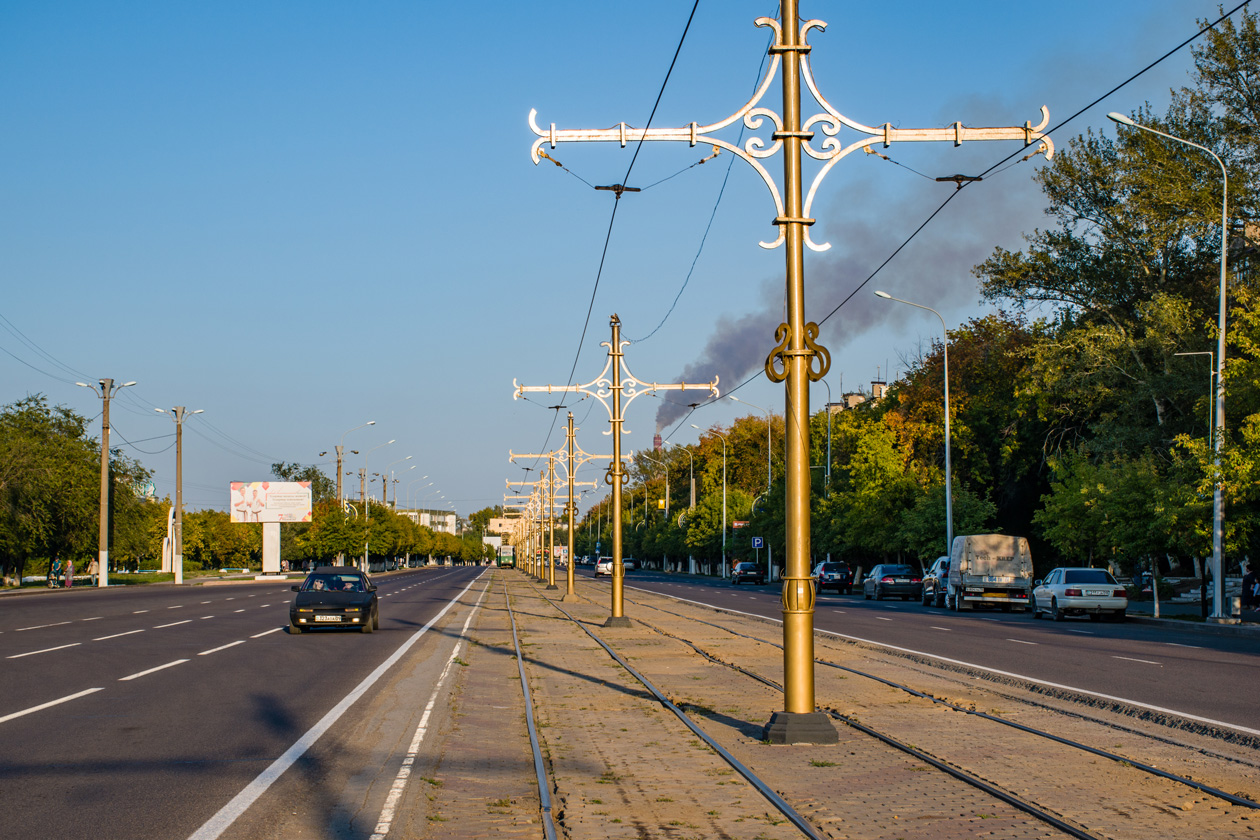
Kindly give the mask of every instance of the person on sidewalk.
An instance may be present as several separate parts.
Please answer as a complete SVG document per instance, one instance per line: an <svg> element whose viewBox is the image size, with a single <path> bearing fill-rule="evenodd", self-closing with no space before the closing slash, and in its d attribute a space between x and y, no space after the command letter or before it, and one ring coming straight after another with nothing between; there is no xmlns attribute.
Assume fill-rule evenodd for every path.
<svg viewBox="0 0 1260 840"><path fill-rule="evenodd" d="M88 573L90 577L91 584L94 588L97 584L97 577L99 570L99 562L97 559L93 558L90 563L88 569Z"/></svg>
<svg viewBox="0 0 1260 840"><path fill-rule="evenodd" d="M48 588L57 588L62 572L62 566L59 556L51 563L48 581Z"/></svg>
<svg viewBox="0 0 1260 840"><path fill-rule="evenodd" d="M65 564L65 584L66 588L72 588L74 581L74 563L72 559L68 559Z"/></svg>

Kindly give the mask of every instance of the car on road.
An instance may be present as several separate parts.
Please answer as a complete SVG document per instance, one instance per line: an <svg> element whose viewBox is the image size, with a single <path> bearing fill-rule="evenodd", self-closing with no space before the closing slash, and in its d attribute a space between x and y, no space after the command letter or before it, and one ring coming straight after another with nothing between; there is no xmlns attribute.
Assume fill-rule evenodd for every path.
<svg viewBox="0 0 1260 840"><path fill-rule="evenodd" d="M624 571L631 571L639 568L639 563L634 557L623 557L622 563Z"/></svg>
<svg viewBox="0 0 1260 840"><path fill-rule="evenodd" d="M1030 607L1033 618L1039 618L1043 611L1059 622L1069 615L1089 615L1092 621L1107 617L1121 621L1125 619L1128 603L1127 592L1106 569L1071 567L1053 569L1043 580L1035 581Z"/></svg>
<svg viewBox="0 0 1260 840"><path fill-rule="evenodd" d="M595 566L594 576L598 577L603 575L612 576L613 572L613 561L612 557L603 556L599 558Z"/></svg>
<svg viewBox="0 0 1260 840"><path fill-rule="evenodd" d="M940 556L922 577L922 606L934 606L942 608L946 606L946 595L948 587L950 556Z"/></svg>
<svg viewBox="0 0 1260 840"><path fill-rule="evenodd" d="M881 600L886 597L900 597L904 600L922 598L922 578L911 566L903 564L881 564L874 567L863 582L863 594L865 599Z"/></svg>
<svg viewBox="0 0 1260 840"><path fill-rule="evenodd" d="M365 573L352 566L324 566L312 570L301 584L291 587L296 594L290 607L290 633L299 634L309 629L320 628L356 629L364 633L370 633L379 628L379 606L376 586Z"/></svg>
<svg viewBox="0 0 1260 840"><path fill-rule="evenodd" d="M766 568L762 565L752 562L740 562L735 564L731 576L731 585L737 585L744 583L766 584Z"/></svg>
<svg viewBox="0 0 1260 840"><path fill-rule="evenodd" d="M853 586L853 575L847 563L840 561L824 561L816 565L811 575L815 579L816 588L820 592L829 587L834 588L838 594L850 594Z"/></svg>

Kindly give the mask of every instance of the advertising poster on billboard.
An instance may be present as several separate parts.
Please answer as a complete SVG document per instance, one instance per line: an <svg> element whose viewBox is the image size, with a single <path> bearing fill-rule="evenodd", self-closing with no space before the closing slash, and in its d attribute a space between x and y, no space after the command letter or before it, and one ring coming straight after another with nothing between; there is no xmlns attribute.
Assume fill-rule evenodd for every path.
<svg viewBox="0 0 1260 840"><path fill-rule="evenodd" d="M262 481L258 482L230 482L230 515L232 523L279 523L310 522L312 515L311 482L286 482Z"/></svg>

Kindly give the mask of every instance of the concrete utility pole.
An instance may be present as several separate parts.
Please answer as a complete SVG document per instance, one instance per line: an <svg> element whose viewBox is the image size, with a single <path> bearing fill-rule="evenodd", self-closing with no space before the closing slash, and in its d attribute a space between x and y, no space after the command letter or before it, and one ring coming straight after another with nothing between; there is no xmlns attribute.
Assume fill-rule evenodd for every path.
<svg viewBox="0 0 1260 840"><path fill-rule="evenodd" d="M706 384L673 383L669 384L645 383L632 374L624 362L624 346L630 343L620 338L620 319L615 313L610 320L612 340L602 344L608 348L608 358L602 372L593 381L580 385L558 386L525 386L514 384L514 400L527 392L577 392L596 398L606 407L610 417L610 430L613 440L613 455L604 481L612 486L613 525L611 614L604 627L630 627L630 621L624 614L624 568L622 560L621 490L629 475L622 464L621 437L623 433L624 409L639 396L661 390L686 390L707 389L714 397L718 397L717 378Z"/></svg>
<svg viewBox="0 0 1260 840"><path fill-rule="evenodd" d="M351 432L364 427L375 425L375 421L369 421L344 432L341 438L341 442L335 447L337 462L337 497L339 506L343 503L344 499L342 488L342 474L344 450L344 438Z"/></svg>
<svg viewBox="0 0 1260 840"><path fill-rule="evenodd" d="M182 525L183 508L182 495L182 425L187 416L203 413L200 409L188 413L184 406L176 406L169 412L176 425L176 481L173 559L174 584L183 584L183 558ZM164 409L155 408L156 412L167 414Z"/></svg>
<svg viewBox="0 0 1260 840"><path fill-rule="evenodd" d="M130 381L114 387L114 379L103 378L99 380L100 390L87 383L77 382L75 384L89 389L101 399L103 404L102 417L98 550L98 563L99 569L98 588L108 587L109 533L109 462L110 402L113 396L122 388L134 386L137 381Z"/></svg>
<svg viewBox="0 0 1260 840"><path fill-rule="evenodd" d="M775 330L776 346L764 364L767 377L785 385L785 532L787 553L782 600L784 623L784 711L774 713L763 733L771 743L834 743L838 737L831 721L815 708L813 645L814 584L809 575L810 556L808 411L810 381L821 381L830 367L830 353L818 343L819 325L805 320L803 248L820 251L830 247L810 241L811 207L822 180L835 164L852 152L881 143L935 141L1018 140L1029 146L1037 141L1048 159L1054 148L1042 132L1049 123L1048 110L1043 107L1039 126L970 128L957 123L945 128L913 129L894 128L891 123L870 127L844 116L825 99L817 88L808 59L807 32L827 26L822 20L800 20L798 0L782 0L779 20L762 16L755 24L774 30L766 74L749 101L730 116L705 126L694 122L680 127L640 129L621 123L609 129L561 129L538 126L536 111L531 111L528 123L538 138L531 146L531 157L537 166L543 144L554 148L560 142L608 141L622 144L652 141L702 143L726 149L752 166L768 188L776 210L777 237L762 247L785 245L787 320ZM712 135L739 122L753 130L770 127L770 138L751 136L742 148ZM782 66L782 116L760 102ZM802 150L821 163L807 194L802 191ZM783 155L783 193L761 162L781 151ZM801 121L801 92L802 81L823 112ZM867 136L845 146L838 138L844 128ZM819 149L812 146L816 127L826 136Z"/></svg>

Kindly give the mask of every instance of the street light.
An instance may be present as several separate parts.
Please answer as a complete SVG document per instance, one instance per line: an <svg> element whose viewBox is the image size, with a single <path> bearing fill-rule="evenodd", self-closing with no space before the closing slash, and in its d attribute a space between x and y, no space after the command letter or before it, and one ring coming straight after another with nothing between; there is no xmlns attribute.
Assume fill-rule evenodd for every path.
<svg viewBox="0 0 1260 840"><path fill-rule="evenodd" d="M689 460L690 503L688 508L694 508L695 504L694 457L690 447L674 444L675 448L679 448L686 452ZM695 574L696 572L694 557L689 552L689 574Z"/></svg>
<svg viewBox="0 0 1260 840"><path fill-rule="evenodd" d="M136 385L136 381L130 381L115 387L111 378L99 379L100 391L88 383L76 382L78 386L87 388L102 399L101 473L100 488L98 547L98 563L99 569L98 588L108 587L109 493L109 408L111 399L120 389Z"/></svg>
<svg viewBox="0 0 1260 840"><path fill-rule="evenodd" d="M183 557L182 524L183 509L182 494L182 425L187 416L203 413L200 409L189 412L182 406L176 406L169 412L160 408L154 408L157 413L170 414L177 427L176 438L176 482L174 532L174 543L172 547L172 564L174 575L174 583L178 585L183 583Z"/></svg>
<svg viewBox="0 0 1260 840"><path fill-rule="evenodd" d="M883 291L876 291L875 296L905 304L931 312L936 315L941 322L943 331L944 391L945 472L946 512L947 539L945 553L949 554L952 550L953 533L952 508L951 440L950 430L949 383L948 360L948 333L943 317L933 308L894 297Z"/></svg>
<svg viewBox="0 0 1260 840"><path fill-rule="evenodd" d="M772 415L769 410L741 399L733 395L728 395L729 399L742 403L756 409L761 410L766 413L767 417L767 492L769 492L771 485L771 453L772 449L771 440L771 421Z"/></svg>
<svg viewBox="0 0 1260 840"><path fill-rule="evenodd" d="M726 482L726 449L727 441L725 436L714 430L710 430L722 440L723 452L723 493L722 516L722 576L724 579L727 575L726 552L725 548L726 544L726 511L727 505ZM689 424L694 428L703 432L705 431L695 424Z"/></svg>
<svg viewBox="0 0 1260 840"><path fill-rule="evenodd" d="M1228 174L1222 159L1208 148L1188 140L1145 126L1118 112L1111 112L1106 116L1118 124L1142 130L1197 149L1210 155L1219 165L1222 175L1222 199L1218 320L1218 340L1216 360L1216 412L1213 445L1214 490L1213 505L1213 548L1212 571L1214 579L1213 613L1209 620L1221 623L1229 621L1223 611L1223 503L1220 456L1224 433L1224 376L1226 341L1226 312L1227 294Z"/></svg>
<svg viewBox="0 0 1260 840"><path fill-rule="evenodd" d="M389 472L389 480L393 481L393 472L391 468L395 464L410 460L414 457L411 454L387 464L385 470ZM388 484L386 484L385 491L383 495L383 502L388 508ZM396 486L395 489L395 503L394 507L396 510Z"/></svg>
<svg viewBox="0 0 1260 840"><path fill-rule="evenodd" d="M340 443L335 447L337 462L337 495L339 506L341 506L344 500L342 489L342 470L344 447L344 438L351 432L364 427L375 425L375 421L369 421L346 431L342 436Z"/></svg>

